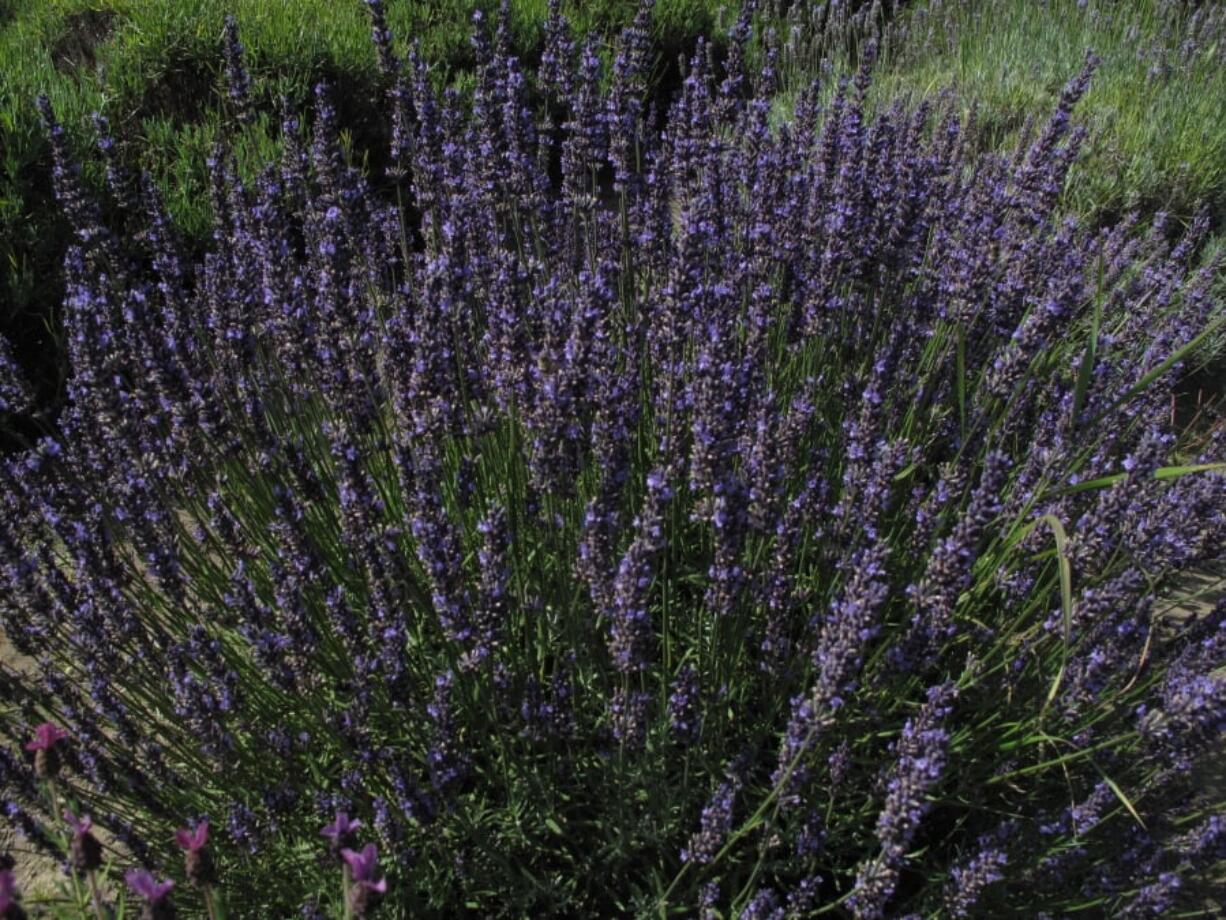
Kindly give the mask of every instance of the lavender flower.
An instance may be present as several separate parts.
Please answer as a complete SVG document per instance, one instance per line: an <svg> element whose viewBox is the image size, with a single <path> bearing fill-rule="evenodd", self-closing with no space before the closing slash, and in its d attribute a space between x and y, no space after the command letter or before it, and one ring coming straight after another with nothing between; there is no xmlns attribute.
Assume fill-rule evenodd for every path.
<svg viewBox="0 0 1226 920"><path fill-rule="evenodd" d="M481 571L478 602L473 621L475 635L474 656L478 661L489 656L503 629L509 606L508 594L510 577L508 559L509 532L506 511L496 507L478 524L477 529L482 535L482 547L478 554L478 561Z"/></svg>
<svg viewBox="0 0 1226 920"><path fill-rule="evenodd" d="M446 795L466 776L468 765L458 734L458 726L452 708L452 690L455 678L453 673L449 671L435 677L433 698L425 709L433 727L433 742L427 754L427 759L431 783L439 794Z"/></svg>
<svg viewBox="0 0 1226 920"><path fill-rule="evenodd" d="M755 893L739 916L744 920L784 920L786 913L778 895L769 887Z"/></svg>
<svg viewBox="0 0 1226 920"><path fill-rule="evenodd" d="M626 749L633 751L642 749L646 742L652 696L648 693L621 688L617 688L610 699L609 710L612 733L615 740Z"/></svg>
<svg viewBox="0 0 1226 920"><path fill-rule="evenodd" d="M984 890L1004 879L1004 871L1008 862L1006 853L998 847L989 844L970 858L950 870L950 879L944 894L944 906L955 917L973 917L973 910L979 902Z"/></svg>
<svg viewBox="0 0 1226 920"><path fill-rule="evenodd" d="M669 726L675 740L681 743L693 743L697 740L701 731L702 717L700 709L701 702L700 695L701 688L697 671L692 665L685 665L673 683L668 705Z"/></svg>
<svg viewBox="0 0 1226 920"><path fill-rule="evenodd" d="M72 831L70 846L71 863L74 871L84 874L88 874L100 868L102 864L102 846L92 832L92 819L86 814L78 818L71 810L65 809L63 813L64 819Z"/></svg>
<svg viewBox="0 0 1226 920"><path fill-rule="evenodd" d="M609 647L616 669L624 675L645 670L652 636L650 613L648 607L649 590L652 582L652 565L657 554L664 548L663 521L663 505L672 494L661 471L655 469L647 477L648 491L643 510L634 523L635 538L622 558L612 583L613 607L609 614L611 620Z"/></svg>
<svg viewBox="0 0 1226 920"><path fill-rule="evenodd" d="M382 878L376 879L378 852L375 844L368 844L359 851L345 849L341 851L341 855L349 869L351 885L347 910L354 917L365 917L380 895L384 894L387 890L386 880Z"/></svg>
<svg viewBox="0 0 1226 920"><path fill-rule="evenodd" d="M203 888L216 882L216 872L210 851L206 849L209 837L209 824L207 820L202 820L193 827L178 828L175 833L175 843L185 851L185 874L192 883Z"/></svg>
<svg viewBox="0 0 1226 920"><path fill-rule="evenodd" d="M1168 915L1175 905L1178 893L1182 887L1180 876L1172 872L1165 872L1155 881L1142 887L1133 899L1127 902L1120 911L1119 916L1129 918L1159 917Z"/></svg>
<svg viewBox="0 0 1226 920"><path fill-rule="evenodd" d="M174 881L168 879L159 882L151 873L144 869L128 870L124 877L127 886L144 900L141 917L150 920L173 920L176 914L170 893L174 887Z"/></svg>
<svg viewBox="0 0 1226 920"><path fill-rule="evenodd" d="M0 415L24 413L31 408L33 401L33 394L25 376L13 357L10 343L4 336L0 336Z"/></svg>
<svg viewBox="0 0 1226 920"><path fill-rule="evenodd" d="M702 865L710 862L723 845L728 834L732 827L733 812L739 787L737 780L729 779L722 782L702 811L699 830L691 837L686 847L681 850L680 857L682 862Z"/></svg>
<svg viewBox="0 0 1226 920"><path fill-rule="evenodd" d="M339 857L341 851L351 847L355 841L355 833L364 823L359 819L352 819L343 811L337 811L334 821L321 829L320 834L328 838L330 847L334 855Z"/></svg>
<svg viewBox="0 0 1226 920"><path fill-rule="evenodd" d="M12 872L7 868L0 871L0 918L7 920L25 920L26 915L18 900L18 893L15 878Z"/></svg>
<svg viewBox="0 0 1226 920"><path fill-rule="evenodd" d="M793 698L791 715L784 743L781 747L773 782L787 784L789 791L787 801L792 799L791 791L804 782L809 771L798 762L821 734L833 724L834 715L843 704L842 695L864 655L867 644L877 633L876 619L887 594L884 579L885 546L879 544L858 554L847 564L853 578L826 620L813 655L813 665L819 669L819 677L807 694Z"/></svg>
<svg viewBox="0 0 1226 920"><path fill-rule="evenodd" d="M53 723L47 722L36 725L34 738L25 744L25 750L35 752L34 773L41 780L54 779L59 772L61 763L58 751L59 743L69 737L68 731Z"/></svg>
<svg viewBox="0 0 1226 920"><path fill-rule="evenodd" d="M251 105L250 92L251 82L243 61L244 49L238 38L238 29L235 17L226 16L223 34L223 53L227 82L227 91L231 102L240 121L247 122L254 117Z"/></svg>
<svg viewBox="0 0 1226 920"><path fill-rule="evenodd" d="M896 749L897 759L888 776L886 799L877 820L876 835L881 847L879 855L860 866L850 904L856 918L877 918L883 916L886 905L894 892L905 853L929 807L928 794L941 779L945 770L950 734L944 723L952 711L956 690L950 683L929 688L926 702L916 717L906 723Z"/></svg>

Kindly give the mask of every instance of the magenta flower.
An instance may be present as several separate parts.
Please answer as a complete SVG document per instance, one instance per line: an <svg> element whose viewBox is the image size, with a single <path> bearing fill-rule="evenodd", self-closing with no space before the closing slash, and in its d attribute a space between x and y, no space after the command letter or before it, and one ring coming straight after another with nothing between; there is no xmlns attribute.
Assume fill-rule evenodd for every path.
<svg viewBox="0 0 1226 920"><path fill-rule="evenodd" d="M333 844L338 844L351 836L362 824L361 819L350 819L346 813L338 810L334 822L321 828L321 835L329 837Z"/></svg>
<svg viewBox="0 0 1226 920"><path fill-rule="evenodd" d="M386 879L373 880L373 876L376 869L378 856L376 844L369 843L359 852L349 849L342 850L341 854L350 869L353 882L362 888L382 894L386 891Z"/></svg>
<svg viewBox="0 0 1226 920"><path fill-rule="evenodd" d="M5 870L0 872L0 916L4 915L10 908L16 905L17 891L15 877L11 871Z"/></svg>
<svg viewBox="0 0 1226 920"><path fill-rule="evenodd" d="M129 888L142 897L150 904L156 904L162 901L174 887L174 881L169 879L158 882L150 872L144 869L132 869L125 874L125 880Z"/></svg>
<svg viewBox="0 0 1226 920"><path fill-rule="evenodd" d="M79 818L69 809L64 809L63 816L65 820L78 838L83 837L91 831L92 827L92 818L88 815L84 815Z"/></svg>
<svg viewBox="0 0 1226 920"><path fill-rule="evenodd" d="M90 816L84 815L78 818L70 809L64 809L63 816L73 833L70 849L71 864L76 872L89 873L101 867L103 854L101 844L92 834L92 820Z"/></svg>
<svg viewBox="0 0 1226 920"><path fill-rule="evenodd" d="M357 829L363 825L359 819L350 819L344 811L337 811L335 820L321 829L321 835L330 838L330 853L335 858L339 858L342 850L353 845L355 841L354 835Z"/></svg>
<svg viewBox="0 0 1226 920"><path fill-rule="evenodd" d="M190 881L198 887L207 887L216 882L216 869L210 853L206 849L209 837L209 824L207 820L202 820L194 828L186 827L175 830L175 841L185 852L185 873Z"/></svg>
<svg viewBox="0 0 1226 920"><path fill-rule="evenodd" d="M45 722L35 727L35 738L24 746L27 751L51 750L60 741L69 737L69 733L61 727L51 722Z"/></svg>
<svg viewBox="0 0 1226 920"><path fill-rule="evenodd" d="M209 834L209 824L207 820L201 822L194 828L181 828L175 831L175 839L178 846L187 851L194 852L202 850L207 845Z"/></svg>

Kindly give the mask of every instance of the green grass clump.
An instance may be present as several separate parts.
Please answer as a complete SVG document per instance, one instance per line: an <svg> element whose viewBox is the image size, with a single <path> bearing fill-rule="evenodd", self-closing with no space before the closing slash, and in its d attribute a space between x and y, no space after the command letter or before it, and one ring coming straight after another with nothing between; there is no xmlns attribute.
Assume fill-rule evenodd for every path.
<svg viewBox="0 0 1226 920"><path fill-rule="evenodd" d="M1169 0L1133 0L1127 3L1079 0L950 2L930 0L896 19L888 39L887 62L878 84L882 97L891 98L900 91L922 97L952 86L967 107L975 106L984 142L1004 147L1016 140L1027 121L1049 110L1070 73L1076 72L1088 48L1102 59L1080 111L1090 134L1086 153L1072 174L1066 195L1071 208L1098 219L1109 219L1131 209L1167 209L1187 214L1201 201L1211 204L1218 226L1226 212L1226 34L1226 8Z"/></svg>

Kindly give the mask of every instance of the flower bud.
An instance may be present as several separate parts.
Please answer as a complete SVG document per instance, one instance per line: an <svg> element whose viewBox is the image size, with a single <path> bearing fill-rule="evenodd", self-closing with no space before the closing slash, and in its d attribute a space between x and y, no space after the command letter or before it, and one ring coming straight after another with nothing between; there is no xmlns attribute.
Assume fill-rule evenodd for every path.
<svg viewBox="0 0 1226 920"><path fill-rule="evenodd" d="M35 750L34 767L34 773L37 780L42 781L52 780L58 775L61 765L61 760L58 753L54 747Z"/></svg>
<svg viewBox="0 0 1226 920"><path fill-rule="evenodd" d="M74 835L70 848L70 857L72 868L78 873L83 874L91 872L100 868L102 864L102 847L98 840L91 833L87 833Z"/></svg>
<svg viewBox="0 0 1226 920"><path fill-rule="evenodd" d="M203 887L214 884L217 880L216 876L215 865L207 849L188 850L185 854L185 873L188 879L196 886Z"/></svg>

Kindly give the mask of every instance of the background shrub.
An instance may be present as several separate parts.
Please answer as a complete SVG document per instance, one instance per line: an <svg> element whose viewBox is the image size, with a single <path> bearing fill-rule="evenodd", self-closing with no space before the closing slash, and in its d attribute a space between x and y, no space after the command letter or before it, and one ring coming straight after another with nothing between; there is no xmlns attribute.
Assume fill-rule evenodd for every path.
<svg viewBox="0 0 1226 920"><path fill-rule="evenodd" d="M740 20L718 69L701 45L667 114L645 105L651 54L645 11L623 35L608 69L555 18L537 76L540 105L512 48L510 19L478 29L472 97L437 93L427 62L395 57L374 5L390 143L383 198L346 154L330 92L320 88L308 133L286 116L279 163L247 182L225 143L209 158L215 245L197 262L186 260L153 180L110 170L113 222L89 201L49 109L57 193L76 235L66 260L70 398L56 432L4 464L0 616L27 665L4 664L7 814L39 839L41 790L15 746L47 719L67 728L61 784L136 864L180 877L173 831L207 818L220 881L238 915L282 916L304 902L338 906L318 829L344 810L377 836L388 878L385 916L674 913L751 917L1077 913L1162 915L1222 861L1221 795L1198 781L1224 729L1223 606L1182 619L1186 579L1222 557L1222 425L1186 429L1170 411L1175 382L1223 324L1205 212L1184 233L1130 219L1102 229L1061 211L1061 194L1085 137L1073 114L1097 63L1090 55L1042 128L1006 157L979 150L954 105L869 107L871 51L819 114L820 85L799 97L794 123L772 128L773 55L749 71L749 17ZM230 57L234 113L248 110L240 59Z"/></svg>

